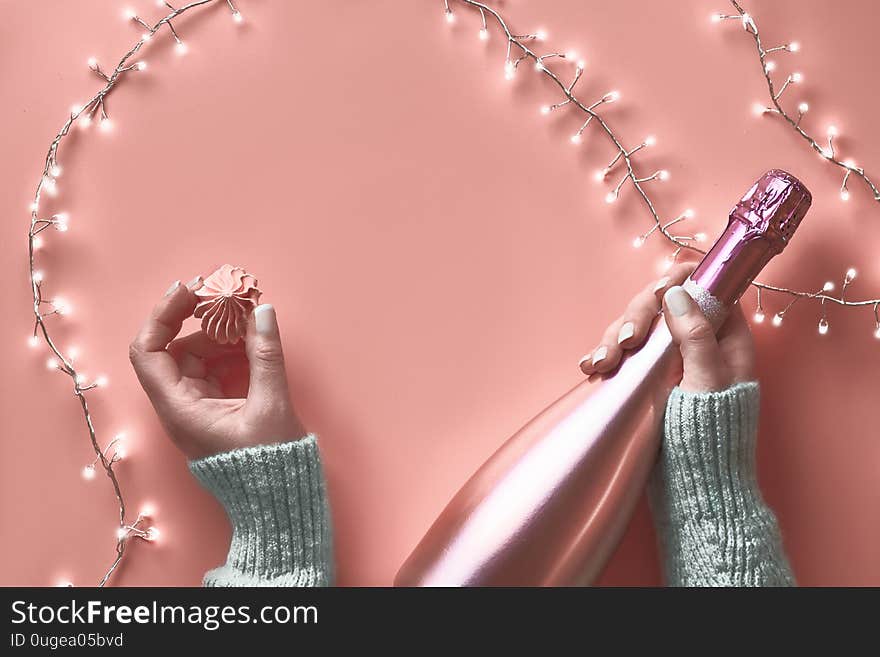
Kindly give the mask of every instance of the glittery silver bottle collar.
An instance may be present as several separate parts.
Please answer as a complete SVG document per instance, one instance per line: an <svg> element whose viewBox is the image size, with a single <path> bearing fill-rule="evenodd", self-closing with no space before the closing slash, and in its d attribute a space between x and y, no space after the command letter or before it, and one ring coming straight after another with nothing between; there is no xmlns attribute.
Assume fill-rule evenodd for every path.
<svg viewBox="0 0 880 657"><path fill-rule="evenodd" d="M727 311L724 305L713 295L707 290L689 278L683 285L683 287L697 303L703 313L709 320L716 329L720 327L727 315Z"/></svg>

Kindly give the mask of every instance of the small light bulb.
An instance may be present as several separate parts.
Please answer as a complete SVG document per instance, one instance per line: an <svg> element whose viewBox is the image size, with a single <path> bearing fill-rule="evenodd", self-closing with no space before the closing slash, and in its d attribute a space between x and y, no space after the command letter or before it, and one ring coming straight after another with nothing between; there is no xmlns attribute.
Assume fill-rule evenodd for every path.
<svg viewBox="0 0 880 657"><path fill-rule="evenodd" d="M62 232L66 232L69 227L68 221L70 216L66 213L59 213L52 218L54 222L53 226L57 231Z"/></svg>
<svg viewBox="0 0 880 657"><path fill-rule="evenodd" d="M84 384L86 382L87 378L85 374L84 373L80 373L75 376L75 382L80 385Z"/></svg>
<svg viewBox="0 0 880 657"><path fill-rule="evenodd" d="M694 237L695 241L702 243L706 241L707 237L706 233L701 232L697 232Z"/></svg>
<svg viewBox="0 0 880 657"><path fill-rule="evenodd" d="M146 32L141 35L141 41L143 42L147 42L151 40L152 36L152 34L148 32Z"/></svg>
<svg viewBox="0 0 880 657"><path fill-rule="evenodd" d="M879 340L880 340L880 325L878 325L875 330L874 333L874 337Z"/></svg>
<svg viewBox="0 0 880 657"><path fill-rule="evenodd" d="M803 81L803 74L799 72L794 72L790 77L792 83L799 83Z"/></svg>
<svg viewBox="0 0 880 657"><path fill-rule="evenodd" d="M833 152L832 148L824 147L819 150L821 151L820 152L821 156L827 159L831 159L833 156Z"/></svg>
<svg viewBox="0 0 880 657"><path fill-rule="evenodd" d="M70 113L75 115L79 113L83 108L82 104L78 104L73 104L70 109Z"/></svg>
<svg viewBox="0 0 880 657"><path fill-rule="evenodd" d="M141 61L137 62L136 67L138 71L145 71L147 68L147 63L144 61Z"/></svg>
<svg viewBox="0 0 880 657"><path fill-rule="evenodd" d="M55 587L73 587L74 585L71 581L67 580L60 580L56 582Z"/></svg>
<svg viewBox="0 0 880 657"><path fill-rule="evenodd" d="M788 44L788 50L791 52L798 52L800 49L800 43L795 41Z"/></svg>
<svg viewBox="0 0 880 657"><path fill-rule="evenodd" d="M836 126L834 125L829 125L827 129L827 135L830 137L836 137L838 134L838 130Z"/></svg>
<svg viewBox="0 0 880 657"><path fill-rule="evenodd" d="M763 311L759 308L755 312L753 317L755 322L758 323L763 323L765 318L765 315Z"/></svg>
<svg viewBox="0 0 880 657"><path fill-rule="evenodd" d="M846 273L845 280L848 284L852 282L857 276L857 272L855 268L849 268Z"/></svg>
<svg viewBox="0 0 880 657"><path fill-rule="evenodd" d="M546 30L540 29L535 33L535 37L537 41L542 41L546 40L547 36Z"/></svg>
<svg viewBox="0 0 880 657"><path fill-rule="evenodd" d="M597 182L602 182L605 178L607 171L605 170L597 170L594 174L594 180Z"/></svg>
<svg viewBox="0 0 880 657"><path fill-rule="evenodd" d="M710 15L710 21L713 23L719 23L722 19L723 18L721 14L717 13L714 13Z"/></svg>
<svg viewBox="0 0 880 657"><path fill-rule="evenodd" d="M617 195L614 192L610 192L606 194L605 199L606 203L610 204L614 203L617 199Z"/></svg>
<svg viewBox="0 0 880 657"><path fill-rule="evenodd" d="M38 270L33 273L32 278L34 282L38 284L42 282L44 278L44 272L40 270Z"/></svg>
<svg viewBox="0 0 880 657"><path fill-rule="evenodd" d="M139 516L146 518L152 518L155 514L155 508L152 504L146 503L140 509Z"/></svg>
<svg viewBox="0 0 880 657"><path fill-rule="evenodd" d="M103 132L108 132L112 131L113 127L112 121L108 118L102 118L99 124L99 129Z"/></svg>
<svg viewBox="0 0 880 657"><path fill-rule="evenodd" d="M848 201L850 198L850 192L846 189L842 189L840 192L840 197L842 201Z"/></svg>
<svg viewBox="0 0 880 657"><path fill-rule="evenodd" d="M182 41L178 41L175 46L175 52L179 55L183 55L187 53L188 49L187 45Z"/></svg>
<svg viewBox="0 0 880 657"><path fill-rule="evenodd" d="M56 298L51 302L56 313L60 315L68 314L70 310L69 306L65 300L60 298Z"/></svg>
<svg viewBox="0 0 880 657"><path fill-rule="evenodd" d="M644 139L644 144L647 146L654 146L656 143L656 137L653 135L649 135Z"/></svg>
<svg viewBox="0 0 880 657"><path fill-rule="evenodd" d="M665 181L669 179L670 175L670 173L666 170L661 170L658 175L658 176L661 181Z"/></svg>
<svg viewBox="0 0 880 657"><path fill-rule="evenodd" d="M131 20L135 18L136 16L136 12L131 8L126 8L123 10L123 14L126 19Z"/></svg>
<svg viewBox="0 0 880 657"><path fill-rule="evenodd" d="M539 72L544 70L545 68L541 60L540 59L536 60L536 61L534 66L535 70Z"/></svg>
<svg viewBox="0 0 880 657"><path fill-rule="evenodd" d="M614 90L607 93L602 99L606 102L617 102L620 98L620 91Z"/></svg>
<svg viewBox="0 0 880 657"><path fill-rule="evenodd" d="M38 250L42 248L44 246L44 242L42 237L40 236L35 236L32 241L33 247L34 250Z"/></svg>
<svg viewBox="0 0 880 657"><path fill-rule="evenodd" d="M118 540L124 540L127 536L129 532L128 528L123 527L119 527L116 531L116 536Z"/></svg>
<svg viewBox="0 0 880 657"><path fill-rule="evenodd" d="M77 347L70 347L67 353L67 356L69 360L75 360L79 355L79 351Z"/></svg>
<svg viewBox="0 0 880 657"><path fill-rule="evenodd" d="M80 125L82 128L86 128L90 126L92 122L92 121L91 117L87 115L83 115L80 119Z"/></svg>
<svg viewBox="0 0 880 657"><path fill-rule="evenodd" d="M773 318L772 321L773 326L778 327L782 324L783 320L783 315L780 313L776 313Z"/></svg>
<svg viewBox="0 0 880 657"><path fill-rule="evenodd" d="M52 370L57 369L59 365L59 363L57 359L53 358L49 358L46 363L46 365L47 369Z"/></svg>
<svg viewBox="0 0 880 657"><path fill-rule="evenodd" d="M577 60L578 56L577 57L577 52L573 50L569 50L564 53L564 57L569 60L573 61Z"/></svg>
<svg viewBox="0 0 880 657"><path fill-rule="evenodd" d="M670 254L665 257L663 263L663 269L668 270L675 264L676 260L675 256Z"/></svg>
<svg viewBox="0 0 880 657"><path fill-rule="evenodd" d="M690 219L694 217L695 216L695 212L692 208L688 208L683 212L683 216L688 219Z"/></svg>
<svg viewBox="0 0 880 657"><path fill-rule="evenodd" d="M152 542L157 541L160 537L160 533L159 529L154 526L149 526L145 532L143 538L148 541Z"/></svg>
<svg viewBox="0 0 880 657"><path fill-rule="evenodd" d="M479 36L480 40L484 41L488 40L489 37L489 33L487 28L481 28L479 32Z"/></svg>
<svg viewBox="0 0 880 657"><path fill-rule="evenodd" d="M760 116L766 113L769 110L766 106L759 102L755 102L752 107L753 115Z"/></svg>
<svg viewBox="0 0 880 657"><path fill-rule="evenodd" d="M36 348L39 344L39 337L36 335L32 335L28 337L28 346L31 348Z"/></svg>
<svg viewBox="0 0 880 657"><path fill-rule="evenodd" d="M806 113L809 109L809 105L805 102L801 102L798 106L798 111L802 114Z"/></svg>
<svg viewBox="0 0 880 657"><path fill-rule="evenodd" d="M95 57L91 57L87 60L87 64L90 69L94 69L97 68L97 60Z"/></svg>
<svg viewBox="0 0 880 657"><path fill-rule="evenodd" d="M640 248L645 242L645 237L641 235L633 239L633 240L632 244L634 248Z"/></svg>
<svg viewBox="0 0 880 657"><path fill-rule="evenodd" d="M123 460L127 456L127 452L125 449L124 445L117 443L115 446L113 459L117 461Z"/></svg>
<svg viewBox="0 0 880 657"><path fill-rule="evenodd" d="M845 167L854 170L856 169L856 163L851 159L845 159L843 163Z"/></svg>
<svg viewBox="0 0 880 657"><path fill-rule="evenodd" d="M93 464L89 464L84 467L81 472L82 477L86 480L90 480L94 479L96 472L95 468Z"/></svg>
<svg viewBox="0 0 880 657"><path fill-rule="evenodd" d="M542 105L540 109L540 113L543 115L547 115L551 112L550 106L546 105Z"/></svg>
<svg viewBox="0 0 880 657"><path fill-rule="evenodd" d="M774 71L776 68L776 63L773 61L767 61L765 65L765 69L768 73Z"/></svg>
<svg viewBox="0 0 880 657"><path fill-rule="evenodd" d="M235 22L241 24L243 21L243 15L237 10L232 13L232 17ZM447 14L447 22L453 22L454 18L454 15L451 21ZM452 14L449 11L448 14Z"/></svg>
<svg viewBox="0 0 880 657"><path fill-rule="evenodd" d="M835 287L835 285L832 281L828 281L824 284L823 289L823 291L828 292L833 291Z"/></svg>
<svg viewBox="0 0 880 657"><path fill-rule="evenodd" d="M108 378L102 375L96 378L94 383L99 387L106 387L108 384Z"/></svg>
<svg viewBox="0 0 880 657"><path fill-rule="evenodd" d="M818 324L818 331L820 335L827 335L829 328L829 323L825 318L821 318Z"/></svg>
<svg viewBox="0 0 880 657"><path fill-rule="evenodd" d="M55 164L50 169L50 174L54 177L59 177L62 173L62 169L59 165Z"/></svg>
<svg viewBox="0 0 880 657"><path fill-rule="evenodd" d="M582 138L581 134L577 133L570 137L570 141L571 143L576 145L581 143L582 142Z"/></svg>
<svg viewBox="0 0 880 657"><path fill-rule="evenodd" d="M45 176L42 180L42 186L46 193L54 197L57 193L57 186L55 181L52 177Z"/></svg>

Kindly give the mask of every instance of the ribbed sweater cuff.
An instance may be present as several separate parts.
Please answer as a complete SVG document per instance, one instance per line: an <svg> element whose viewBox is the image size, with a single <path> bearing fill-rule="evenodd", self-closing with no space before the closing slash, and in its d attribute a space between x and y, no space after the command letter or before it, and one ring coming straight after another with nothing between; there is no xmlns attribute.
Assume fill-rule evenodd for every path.
<svg viewBox="0 0 880 657"><path fill-rule="evenodd" d="M228 514L233 531L226 564L207 573L204 579L205 586L324 586L332 584L333 573L331 524L320 457L315 437L311 434L297 441L238 449L189 462L190 469L203 486L219 500Z"/></svg>
<svg viewBox="0 0 880 657"><path fill-rule="evenodd" d="M697 586L720 585L793 585L793 579L783 551L775 517L762 498L756 478L755 449L759 404L759 385L754 382L737 384L721 392L693 393L676 388L671 394L666 408L664 441L651 489L655 517L665 554L667 577L671 584Z"/></svg>

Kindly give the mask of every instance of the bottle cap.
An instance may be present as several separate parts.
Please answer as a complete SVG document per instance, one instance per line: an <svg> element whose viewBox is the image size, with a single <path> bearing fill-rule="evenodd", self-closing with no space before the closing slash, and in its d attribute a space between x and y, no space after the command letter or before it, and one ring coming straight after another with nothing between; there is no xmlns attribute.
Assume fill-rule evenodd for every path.
<svg viewBox="0 0 880 657"><path fill-rule="evenodd" d="M794 176L780 169L773 169L762 175L736 205L731 212L730 219L744 223L749 227L747 238L761 235L772 242L777 253L782 251L787 244L811 205L812 197L808 189Z"/></svg>

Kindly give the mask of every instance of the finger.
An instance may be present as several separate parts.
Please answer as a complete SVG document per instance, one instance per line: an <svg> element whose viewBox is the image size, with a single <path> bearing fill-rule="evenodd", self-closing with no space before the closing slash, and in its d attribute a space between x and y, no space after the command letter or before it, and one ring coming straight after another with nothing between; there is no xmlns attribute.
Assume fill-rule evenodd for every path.
<svg viewBox="0 0 880 657"><path fill-rule="evenodd" d="M657 284L652 284L646 288L632 299L624 313L616 338L617 343L624 349L631 349L641 345L651 328L660 310L661 304L657 294L653 291Z"/></svg>
<svg viewBox="0 0 880 657"><path fill-rule="evenodd" d="M681 286L672 286L664 295L664 310L667 324L674 341L678 344L681 351L684 366L681 387L686 390L703 392L723 389L730 384L729 377L713 328L698 306L686 291Z"/></svg>
<svg viewBox="0 0 880 657"><path fill-rule="evenodd" d="M202 359L213 359L244 352L244 343L240 341L232 344L220 344L211 339L204 331L199 330L181 338L174 339L168 346L167 351L178 359L184 354L191 354Z"/></svg>
<svg viewBox="0 0 880 657"><path fill-rule="evenodd" d="M289 404L289 398L282 345L274 307L268 304L264 304L257 307L249 318L245 343L249 366L250 381L247 404L259 409L286 408Z"/></svg>
<svg viewBox="0 0 880 657"><path fill-rule="evenodd" d="M166 293L164 297L155 307L130 346L130 359L137 375L147 394L153 398L180 380L180 371L175 360L165 349L179 332L183 322L194 310L196 303L195 295L186 287L175 281Z"/></svg>
<svg viewBox="0 0 880 657"><path fill-rule="evenodd" d="M579 365L583 373L588 375L605 373L614 369L619 363L623 350L617 343L616 337L623 322L622 318L617 318L606 330L600 343L580 360Z"/></svg>
<svg viewBox="0 0 880 657"><path fill-rule="evenodd" d="M734 382L755 381L755 353L753 337L748 323L739 304L736 304L718 333L717 338L725 362Z"/></svg>
<svg viewBox="0 0 880 657"><path fill-rule="evenodd" d="M697 264L693 262L682 262L674 265L667 270L666 274L655 283L652 290L655 294L662 298L663 293L670 287L677 285L681 285L694 270Z"/></svg>

